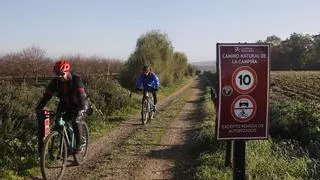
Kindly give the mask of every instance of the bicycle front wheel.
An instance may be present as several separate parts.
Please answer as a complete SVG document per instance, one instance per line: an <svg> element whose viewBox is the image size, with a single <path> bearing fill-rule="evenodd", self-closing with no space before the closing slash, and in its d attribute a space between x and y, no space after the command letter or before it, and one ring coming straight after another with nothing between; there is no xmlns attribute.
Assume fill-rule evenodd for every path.
<svg viewBox="0 0 320 180"><path fill-rule="evenodd" d="M154 118L154 112L155 114L154 107L155 109L153 102L154 104L154 100L152 96L149 101L149 109L148 107L149 113L149 121Z"/></svg>
<svg viewBox="0 0 320 180"><path fill-rule="evenodd" d="M55 131L50 134L50 135L46 137L42 151L40 159L40 163L41 171L43 178L48 180L55 179L61 179L65 170L66 166L67 156L67 145L65 139L59 132Z"/></svg>
<svg viewBox="0 0 320 180"><path fill-rule="evenodd" d="M87 124L83 121L81 122L80 122L82 126L82 130L81 143L81 153L77 154L75 154L73 155L75 163L78 165L82 164L85 160L87 156L88 152L89 136L89 129Z"/></svg>
<svg viewBox="0 0 320 180"><path fill-rule="evenodd" d="M142 107L141 116L142 116L141 121L142 119L142 124L146 124L148 122L149 112L148 108L149 110L148 105L149 105L147 100L144 100L143 105L142 103Z"/></svg>

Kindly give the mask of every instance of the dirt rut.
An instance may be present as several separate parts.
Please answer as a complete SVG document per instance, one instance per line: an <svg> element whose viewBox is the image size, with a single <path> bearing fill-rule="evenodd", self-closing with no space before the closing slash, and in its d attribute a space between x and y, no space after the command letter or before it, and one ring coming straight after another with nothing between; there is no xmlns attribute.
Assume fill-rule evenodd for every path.
<svg viewBox="0 0 320 180"><path fill-rule="evenodd" d="M195 83L192 87L192 91L191 95L189 99L185 105L182 110L170 125L167 131L164 135L159 144L158 147L153 150L148 154L148 158L144 162L144 168L136 175L134 179L185 179L192 179L194 169L193 169L195 161L196 156L193 152L193 147L191 142L193 134L195 131L195 125L202 117L199 104L200 104L202 94Z"/></svg>
<svg viewBox="0 0 320 180"><path fill-rule="evenodd" d="M158 121L146 126L141 126L140 117L126 121L111 131L105 136L90 144L88 157L84 164L77 166L69 166L67 169L63 179L156 179L177 179L176 177L187 179L191 179L193 158L192 156L190 139L194 130L194 125L200 118L201 114L199 110L199 101L201 93L198 87L198 80L194 80L167 98L158 103L159 118L167 118L167 124ZM167 108L180 96L187 96L188 101L179 109L177 104L172 105L175 110L168 111L176 111L175 116L167 115ZM141 139L149 139L149 142L138 142L141 140L129 140L133 137L140 135L136 132L144 132L149 137ZM163 135L160 141L156 143L151 143L155 137L151 134L158 131L162 131ZM128 148L128 140L133 142L133 148ZM32 179L41 179L40 177ZM147 126L154 126L153 128Z"/></svg>

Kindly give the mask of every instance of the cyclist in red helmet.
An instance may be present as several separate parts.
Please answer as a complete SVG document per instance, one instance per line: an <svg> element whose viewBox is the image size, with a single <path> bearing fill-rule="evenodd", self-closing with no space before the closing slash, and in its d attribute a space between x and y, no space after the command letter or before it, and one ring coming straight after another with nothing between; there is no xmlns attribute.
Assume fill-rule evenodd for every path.
<svg viewBox="0 0 320 180"><path fill-rule="evenodd" d="M63 59L56 62L53 70L57 77L52 80L47 87L45 92L43 96L37 106L36 111L39 118L39 126L41 124L39 115L45 107L54 94L59 98L59 103L57 107L57 114L61 114L64 112L63 118L66 120L71 120L75 134L76 140L76 148L74 149L74 153L81 153L81 142L82 127L79 122L82 120L88 109L89 105L87 94L82 81L80 77L70 73L71 67L70 63L67 60ZM41 129L39 129L38 134L38 138L39 142L38 147L39 152L41 152L43 145L41 140L42 138Z"/></svg>

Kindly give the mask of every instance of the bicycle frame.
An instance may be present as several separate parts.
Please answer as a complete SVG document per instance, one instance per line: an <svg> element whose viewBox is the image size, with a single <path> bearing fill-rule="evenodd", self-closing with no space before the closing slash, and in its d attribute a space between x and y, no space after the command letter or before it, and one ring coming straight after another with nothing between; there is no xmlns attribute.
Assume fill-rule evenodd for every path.
<svg viewBox="0 0 320 180"><path fill-rule="evenodd" d="M68 148L68 150L72 151L72 150L75 146L75 136L74 131L71 124L70 123L72 122L67 122L61 117L60 116L58 123L58 127L59 125L61 129L62 127L62 131L60 133L63 135L61 136L66 138L66 140Z"/></svg>
<svg viewBox="0 0 320 180"><path fill-rule="evenodd" d="M154 105L153 102L153 97L151 92L150 91L146 91L145 93L145 97L143 98L146 98L149 104L153 106Z"/></svg>
<svg viewBox="0 0 320 180"><path fill-rule="evenodd" d="M144 91L144 95L142 105L142 112L141 110L142 119L141 119L143 124L145 124L149 122L149 120L153 118L154 112L152 108L154 106L153 101L153 97L150 91L146 91L145 93Z"/></svg>
<svg viewBox="0 0 320 180"><path fill-rule="evenodd" d="M58 119L55 120L55 125L54 123L53 129L50 129L50 123L51 119L54 119L55 113L54 111L45 111L44 113L46 118L45 121L44 125L45 131L44 138L46 138L51 132L56 131L61 134L61 138L65 138L66 140L68 150L71 152L75 146L75 136L73 128L70 121L68 122L65 121L62 116Z"/></svg>
<svg viewBox="0 0 320 180"><path fill-rule="evenodd" d="M46 137L41 154L40 160L40 164L42 176L46 178L52 175L57 175L57 177L54 177L59 179L63 176L67 163L68 156L72 154L76 165L79 165L83 163L86 157L88 148L89 134L89 128L85 122L80 122L84 129L82 136L82 143L81 147L83 151L80 153L74 153L74 149L76 145L76 141L75 134L72 127L72 121L64 121L63 116L59 117L54 120L54 126L50 129L51 133ZM53 120L56 112L49 111L49 120L51 121ZM50 173L51 171L55 171L58 170L57 173Z"/></svg>
<svg viewBox="0 0 320 180"><path fill-rule="evenodd" d="M51 133L50 126L50 120L52 117L50 116L50 112L45 110L44 111L43 113L44 117L44 122L43 127L44 125L43 130L44 130L43 135L43 142L45 138Z"/></svg>

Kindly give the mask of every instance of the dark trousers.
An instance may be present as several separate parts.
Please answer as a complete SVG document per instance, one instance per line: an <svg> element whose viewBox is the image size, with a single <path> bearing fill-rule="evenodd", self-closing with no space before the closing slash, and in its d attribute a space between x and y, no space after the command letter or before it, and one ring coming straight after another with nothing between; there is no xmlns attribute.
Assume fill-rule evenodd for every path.
<svg viewBox="0 0 320 180"><path fill-rule="evenodd" d="M72 126L75 136L76 143L76 147L79 147L81 144L81 140L82 132L83 132L81 123L80 123L82 119L82 116L81 118L77 117L77 112L67 111L69 112L65 112L67 113L63 115L63 119L67 122L69 122L71 121Z"/></svg>

